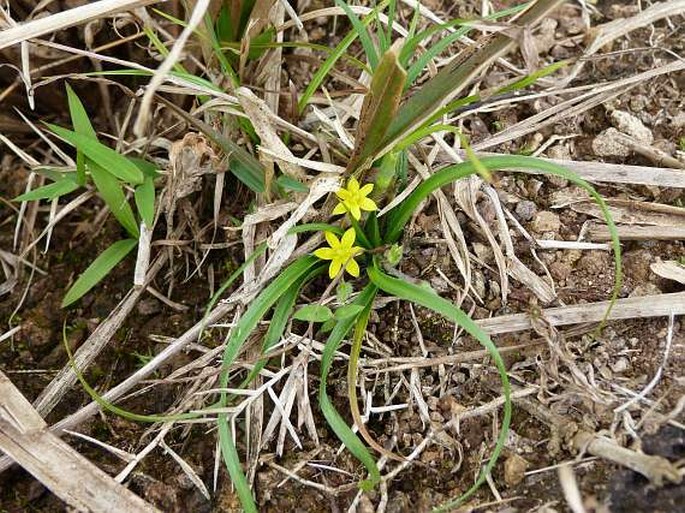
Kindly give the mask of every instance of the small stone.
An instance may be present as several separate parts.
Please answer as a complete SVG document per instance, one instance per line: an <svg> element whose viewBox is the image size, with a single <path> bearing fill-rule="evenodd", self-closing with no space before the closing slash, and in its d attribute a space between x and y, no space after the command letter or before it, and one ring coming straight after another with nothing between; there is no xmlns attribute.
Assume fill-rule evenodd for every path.
<svg viewBox="0 0 685 513"><path fill-rule="evenodd" d="M516 206L515 211L520 221L527 222L531 220L537 211L537 207L535 203L529 200L520 201Z"/></svg>
<svg viewBox="0 0 685 513"><path fill-rule="evenodd" d="M561 225L560 219L558 215L549 211L541 211L536 213L533 219L531 226L532 230L538 233L544 233L551 232L558 233Z"/></svg>
<svg viewBox="0 0 685 513"><path fill-rule="evenodd" d="M504 476L506 484L511 487L515 486L522 482L525 477L525 473L529 464L524 458L517 454L513 454L504 462Z"/></svg>
<svg viewBox="0 0 685 513"><path fill-rule="evenodd" d="M622 373L629 369L629 363L628 359L624 357L620 357L614 362L610 366L614 373Z"/></svg>
<svg viewBox="0 0 685 513"><path fill-rule="evenodd" d="M563 281L567 280L570 275L572 271L572 266L566 262L562 262L554 261L549 267L550 272L555 280Z"/></svg>
<svg viewBox="0 0 685 513"><path fill-rule="evenodd" d="M632 150L627 146L619 141L620 132L616 129L612 127L601 132L592 140L592 148L595 155L602 157L627 157L632 154Z"/></svg>
<svg viewBox="0 0 685 513"><path fill-rule="evenodd" d="M645 126L639 118L625 111L615 110L611 112L610 117L613 125L620 131L632 137L636 140L645 144L652 144L654 137L650 129Z"/></svg>
<svg viewBox="0 0 685 513"><path fill-rule="evenodd" d="M662 292L660 288L655 284L650 282L640 283L642 284L637 285L629 295L629 297L636 297L653 296L660 295Z"/></svg>
<svg viewBox="0 0 685 513"><path fill-rule="evenodd" d="M549 158L560 160L572 160L571 152L567 146L563 144L558 144L551 147L547 150L547 154Z"/></svg>
<svg viewBox="0 0 685 513"><path fill-rule="evenodd" d="M478 242L473 242L473 250L475 254L482 262L487 263L491 262L494 258L494 254L491 246L483 244Z"/></svg>

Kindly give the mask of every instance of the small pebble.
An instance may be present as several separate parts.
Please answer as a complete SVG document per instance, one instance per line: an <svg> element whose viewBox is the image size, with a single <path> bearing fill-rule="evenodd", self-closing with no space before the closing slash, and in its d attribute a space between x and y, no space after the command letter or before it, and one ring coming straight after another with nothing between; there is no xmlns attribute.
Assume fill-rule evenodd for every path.
<svg viewBox="0 0 685 513"><path fill-rule="evenodd" d="M531 227L534 232L541 233L552 232L556 233L559 231L561 224L559 216L553 212L547 211L541 211L536 213L533 219Z"/></svg>
<svg viewBox="0 0 685 513"><path fill-rule="evenodd" d="M530 221L537 212L537 207L535 203L531 201L527 200L523 200L516 205L515 212L521 222L526 222Z"/></svg>

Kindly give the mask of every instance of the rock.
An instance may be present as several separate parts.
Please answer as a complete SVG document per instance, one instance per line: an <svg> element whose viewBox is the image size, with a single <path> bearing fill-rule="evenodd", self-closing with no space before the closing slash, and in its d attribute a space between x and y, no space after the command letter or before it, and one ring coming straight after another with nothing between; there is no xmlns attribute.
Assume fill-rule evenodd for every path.
<svg viewBox="0 0 685 513"><path fill-rule="evenodd" d="M504 464L504 478L507 485L511 487L515 486L522 482L525 477L525 473L529 465L529 464L524 458L517 454L513 454L512 456L508 457Z"/></svg>
<svg viewBox="0 0 685 513"><path fill-rule="evenodd" d="M611 111L610 118L612 123L618 130L640 142L648 145L652 143L654 139L654 137L650 129L645 126L639 118L625 111L617 110Z"/></svg>
<svg viewBox="0 0 685 513"><path fill-rule="evenodd" d="M636 297L653 296L662 294L661 290L656 284L649 282L645 283L642 283L636 286L633 290L629 295L629 297Z"/></svg>
<svg viewBox="0 0 685 513"><path fill-rule="evenodd" d="M615 373L622 373L629 369L629 363L628 359L624 357L620 357L614 362L610 364L611 370Z"/></svg>
<svg viewBox="0 0 685 513"><path fill-rule="evenodd" d="M531 201L527 200L523 200L518 203L515 208L515 212L521 222L527 222L531 220L537 211L537 207L535 203Z"/></svg>
<svg viewBox="0 0 685 513"><path fill-rule="evenodd" d="M592 140L592 148L595 155L602 157L627 157L632 154L632 150L627 146L620 142L619 137L620 133L617 129L612 127L601 132Z"/></svg>
<svg viewBox="0 0 685 513"><path fill-rule="evenodd" d="M547 150L547 154L549 158L561 160L572 160L572 156L569 149L566 145L558 144L551 147Z"/></svg>
<svg viewBox="0 0 685 513"><path fill-rule="evenodd" d="M570 275L572 271L572 266L565 262L554 261L549 267L550 272L552 276L555 280L563 281L567 280Z"/></svg>
<svg viewBox="0 0 685 513"><path fill-rule="evenodd" d="M541 211L536 213L531 226L532 230L538 233L544 233L551 232L558 233L561 225L560 219L558 215L549 211Z"/></svg>

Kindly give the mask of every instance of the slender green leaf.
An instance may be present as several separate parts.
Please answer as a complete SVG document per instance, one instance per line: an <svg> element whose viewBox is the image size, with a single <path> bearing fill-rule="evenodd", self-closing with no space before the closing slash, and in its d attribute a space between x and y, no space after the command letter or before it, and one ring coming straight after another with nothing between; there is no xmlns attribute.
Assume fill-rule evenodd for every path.
<svg viewBox="0 0 685 513"><path fill-rule="evenodd" d="M515 43L508 34L494 33L475 45L463 54L461 58L455 59L442 69L439 73L424 84L400 107L381 144L372 150L370 159L375 160L394 148L395 144L423 125L437 110L454 99L462 91L467 87L471 80L489 66L493 61L511 48ZM517 26L527 27L532 26L551 12L563 0L538 0L516 19Z"/></svg>
<svg viewBox="0 0 685 513"><path fill-rule="evenodd" d="M154 222L155 202L155 194L154 179L149 176L145 176L143 183L135 188L134 197L138 212L148 228L152 228Z"/></svg>
<svg viewBox="0 0 685 513"><path fill-rule="evenodd" d="M90 121L87 113L81 101L67 82L66 87L71 119L75 132L88 137L97 141L97 135ZM77 183L82 186L86 184L85 156L82 150L77 150Z"/></svg>
<svg viewBox="0 0 685 513"><path fill-rule="evenodd" d="M228 278L212 296L206 308L201 328L198 335L198 341L202 340L202 335L204 331L206 320L216 304L227 289L242 275L246 268L265 252L268 247L266 243L261 243L252 253Z"/></svg>
<svg viewBox="0 0 685 513"><path fill-rule="evenodd" d="M142 172L145 177L149 177L154 179L158 177L159 173L157 167L152 163L144 159L136 157L127 157L130 161L136 165Z"/></svg>
<svg viewBox="0 0 685 513"><path fill-rule="evenodd" d="M319 403L323 414L331 428L346 447L367 469L370 475L370 480L362 482L362 487L368 489L380 482L380 474L375 460L366 447L347 424L334 407L327 393L327 378L332 365L336 351L355 323L355 317L349 317L338 322L329 335L321 358L321 378L319 392ZM368 284L357 297L354 303L365 308L372 304L378 290L375 285Z"/></svg>
<svg viewBox="0 0 685 513"><path fill-rule="evenodd" d="M219 379L220 386L223 390L220 395L219 408L225 408L228 403L228 394L225 390L228 387L231 367L244 343L256 328L259 322L276 301L300 278L307 273L320 262L314 257L308 256L297 260L279 274L254 300L235 326L227 343L223 355L221 373ZM257 509L242 468L232 435L228 417L226 413L219 413L218 419L220 447L231 479L238 493L243 508L249 512L256 512Z"/></svg>
<svg viewBox="0 0 685 513"><path fill-rule="evenodd" d="M333 318L333 312L327 306L315 304L310 305L306 305L297 310L293 316L294 319L308 322L321 323L325 322Z"/></svg>
<svg viewBox="0 0 685 513"><path fill-rule="evenodd" d="M336 4L344 10L350 21L364 49L367 59L372 70L375 70L378 65L379 60L377 51L374 44L367 27L343 0L336 0ZM371 14L375 17L378 13L378 10L374 10Z"/></svg>
<svg viewBox="0 0 685 513"><path fill-rule="evenodd" d="M69 363L77 378L92 400L98 404L102 409L132 421L152 423L167 422L174 422L201 418L203 414L199 412L186 413L174 415L152 415L138 414L119 407L113 404L97 393L84 378L80 370L77 368L67 336L67 322L65 318L62 332L63 342Z"/></svg>
<svg viewBox="0 0 685 513"><path fill-rule="evenodd" d="M115 242L110 246L97 257L79 277L66 293L63 299L61 306L66 307L78 300L103 279L137 244L137 240L133 239L125 239Z"/></svg>
<svg viewBox="0 0 685 513"><path fill-rule="evenodd" d="M324 80L336 63L343 55L350 45L354 42L357 37L357 31L350 31L337 46L314 75L301 96L298 103L299 112L302 113L313 95L316 91L320 87ZM361 23L366 26L373 20L373 12L363 18ZM384 0L373 10L382 11L388 3L388 0Z"/></svg>
<svg viewBox="0 0 685 513"><path fill-rule="evenodd" d="M124 228L128 231L131 236L138 238L139 234L139 229L138 224L131 208L126 198L122 185L117 179L94 162L89 162L89 167L93 181L100 195L110 209L114 216Z"/></svg>
<svg viewBox="0 0 685 513"><path fill-rule="evenodd" d="M125 182L135 185L139 184L143 182L143 175L139 168L129 160L112 149L89 137L63 128L53 124L45 123L57 135L78 150L83 152L87 158L91 160L108 172Z"/></svg>
<svg viewBox="0 0 685 513"><path fill-rule="evenodd" d="M79 188L79 186L71 177L66 177L18 196L13 200L18 202L46 199L51 200L70 193Z"/></svg>
<svg viewBox="0 0 685 513"><path fill-rule="evenodd" d="M600 208L610 231L614 255L615 281L611 305L615 301L620 291L623 278L622 271L620 242L615 224L605 201L590 184L575 174L561 166L550 162L534 158L519 156L492 156L479 159L480 164L489 170L513 169L525 172L532 170L546 174L560 176L587 191ZM396 208L390 214L386 225L385 244L395 243L400 237L403 229L420 203L434 191L448 184L477 172L476 165L472 160L455 165L449 166L440 170L424 181ZM610 312L611 306L605 315L605 320Z"/></svg>
<svg viewBox="0 0 685 513"><path fill-rule="evenodd" d="M343 235L344 231L341 227L333 225L326 223L310 223L296 226L292 228L288 231L289 234L293 234L309 232L322 232L329 231L334 233L339 236Z"/></svg>
<svg viewBox="0 0 685 513"><path fill-rule="evenodd" d="M429 62L446 50L459 39L467 34L473 29L468 25L473 22L469 20L451 20L450 22L443 25L434 26L424 31L407 43L408 48L407 52L408 56L410 50L412 54L420 42L430 36L439 31L457 25L466 25L446 36L442 38L429 48L425 53L421 54L413 65L408 70L407 86L411 86L427 67ZM513 7L496 12L484 18L486 20L494 20L515 14L526 8L528 4L524 3Z"/></svg>
<svg viewBox="0 0 685 513"><path fill-rule="evenodd" d="M372 265L368 270L369 277L374 284L387 293L430 309L443 316L463 328L487 350L497 367L502 383L504 399L504 415L501 428L492 455L473 486L458 499L449 503L450 508L454 507L461 503L476 492L485 481L488 475L492 470L507 440L512 413L511 390L505 365L497 348L486 333L465 313L450 302L442 298L432 291L403 280L388 276Z"/></svg>

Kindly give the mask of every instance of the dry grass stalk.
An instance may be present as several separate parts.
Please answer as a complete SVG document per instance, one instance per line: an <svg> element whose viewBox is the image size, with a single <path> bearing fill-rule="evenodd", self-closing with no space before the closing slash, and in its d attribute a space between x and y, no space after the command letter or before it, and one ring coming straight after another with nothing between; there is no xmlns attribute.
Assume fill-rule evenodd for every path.
<svg viewBox="0 0 685 513"><path fill-rule="evenodd" d="M118 12L130 10L157 2L160 0L100 0L51 15L26 22L0 32L0 50L12 45L71 27L83 24L102 17L111 15Z"/></svg>
<svg viewBox="0 0 685 513"><path fill-rule="evenodd" d="M616 300L607 320L646 318L672 315L685 315L685 292L679 292L653 296L625 298ZM542 309L541 315L551 326L560 326L593 322L600 322L604 317L609 306L609 301L574 305ZM477 321L480 326L491 335L496 334L509 333L531 329L533 325L530 314L511 314Z"/></svg>
<svg viewBox="0 0 685 513"><path fill-rule="evenodd" d="M79 454L67 444L47 430L47 426L41 417L19 391L4 374L0 372L0 448L70 506L79 511L99 512L124 511L135 513L141 512L159 512L156 508L138 497Z"/></svg>

